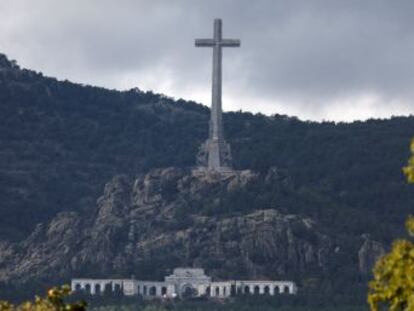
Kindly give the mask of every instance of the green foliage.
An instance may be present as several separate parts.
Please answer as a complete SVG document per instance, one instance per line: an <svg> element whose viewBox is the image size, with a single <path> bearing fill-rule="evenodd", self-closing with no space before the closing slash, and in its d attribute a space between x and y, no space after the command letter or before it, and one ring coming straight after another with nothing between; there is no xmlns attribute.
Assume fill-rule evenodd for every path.
<svg viewBox="0 0 414 311"><path fill-rule="evenodd" d="M366 311L369 310L364 306L356 305L351 303L347 304L342 302L316 296L312 298L306 299L291 298L283 296L273 297L251 296L233 298L223 301L206 300L172 301L147 301L140 304L120 305L90 306L92 311L174 311L272 311L276 310L281 311Z"/></svg>
<svg viewBox="0 0 414 311"><path fill-rule="evenodd" d="M393 242L391 251L378 260L374 268L374 280L369 283L369 290L368 301L372 311L380 311L383 307L393 311L414 311L414 243L408 239L398 239ZM403 170L407 177L408 183L414 183L414 139L411 144L411 149L412 155L407 165ZM406 229L410 237L414 237L414 216L409 216L406 222Z"/></svg>
<svg viewBox="0 0 414 311"><path fill-rule="evenodd" d="M410 149L412 154L408 161L408 162L407 166L403 168L403 171L406 175L409 183L414 183L414 138L411 143Z"/></svg>
<svg viewBox="0 0 414 311"><path fill-rule="evenodd" d="M385 306L392 311L410 311L414 310L414 245L412 241L405 239L398 239L393 243L392 250L387 254L378 260L374 269L374 280L369 283L370 292L368 297L368 301L372 311L376 311L381 310L381 306ZM410 216L405 224L410 235L414 234L414 217Z"/></svg>
<svg viewBox="0 0 414 311"><path fill-rule="evenodd" d="M0 311L84 311L86 308L86 303L82 301L73 303L65 303L64 298L70 295L70 286L63 286L59 288L53 288L48 291L47 296L43 298L36 296L34 302L28 301L15 306L15 305L5 301L0 301Z"/></svg>
<svg viewBox="0 0 414 311"><path fill-rule="evenodd" d="M82 211L94 205L106 182L116 174L139 174L152 168L169 166L184 167L194 165L198 147L208 136L208 109L195 103L172 99L162 95L136 90L121 92L80 85L45 77L39 74L14 68L11 63L2 59L11 69L0 74L0 162L3 166L0 171L0 238L7 240L18 240L31 233L37 223L47 221L61 211L74 209ZM310 208L303 201L297 209L313 215L330 217L332 209L353 209L360 215L350 218L357 228L345 228L360 231L367 227L382 234L373 224L383 223L388 225L383 236L394 236L402 231L397 228L402 219L400 215L408 214L414 196L404 185L398 172L402 162L406 157L406 143L410 130L414 125L414 118L394 118L390 120L373 120L348 124L327 122L322 123L306 122L280 115L269 117L247 113L233 112L224 115L225 134L232 147L235 169L248 168L264 172L274 166L286 169L301 192L313 197ZM261 205L284 206L275 196L268 202L265 193L258 199L252 191L240 197L233 193L234 205L230 210L247 210L253 201L261 201ZM209 203L210 213L216 213L219 207ZM173 189L167 184L163 190L173 195ZM372 216L375 218L371 224L363 223Z"/></svg>

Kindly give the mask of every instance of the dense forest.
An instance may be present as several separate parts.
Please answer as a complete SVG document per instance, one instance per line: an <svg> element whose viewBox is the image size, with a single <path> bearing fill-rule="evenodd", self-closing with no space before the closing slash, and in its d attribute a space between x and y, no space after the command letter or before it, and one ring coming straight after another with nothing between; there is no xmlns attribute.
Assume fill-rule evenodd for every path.
<svg viewBox="0 0 414 311"><path fill-rule="evenodd" d="M18 239L31 231L35 224L49 218L60 210L88 208L88 204L94 201L105 183L115 174L147 171L156 167L185 167L194 165L198 147L207 137L209 109L201 105L135 89L123 92L75 84L44 77L39 73L21 69L3 55L0 59L0 195L2 203L0 209L0 239ZM408 212L414 195L404 180L401 170L409 155L409 142L414 133L414 117L397 117L386 120L357 121L352 123L317 122L304 122L292 117L277 115L269 116L240 112L231 112L224 115L225 134L232 147L235 168L263 171L273 166L286 169L297 185L316 196L321 193L330 198L325 207L296 206L300 211L324 217L320 211L339 213L343 211L369 213L369 217L350 217L342 220L344 226L350 226L351 231L364 231L366 224L350 222L394 223L400 227L401 221ZM387 231L382 238L390 237Z"/></svg>
<svg viewBox="0 0 414 311"><path fill-rule="evenodd" d="M14 242L26 238L39 222L46 222L61 211L85 211L94 206L105 185L115 174L139 175L154 168L173 167L183 168L194 166L198 148L207 136L209 110L203 105L139 90L119 91L81 85L46 77L39 73L23 69L0 53L0 243ZM363 235L367 234L387 247L393 239L403 233L403 221L412 210L414 199L414 189L407 185L401 171L409 155L409 142L414 133L414 117L395 117L384 120L357 121L352 123L310 122L282 115L267 116L239 111L224 113L224 129L226 138L232 148L234 169L250 169L264 175L272 168L277 167L285 181L284 185L260 182L248 185L243 192L220 193L221 204L210 204L209 199L180 207L176 215L186 215L187 209L197 207L202 215L223 215L246 212L260 208L274 208L287 213L304 215L318 220L326 233L338 237L344 247L344 262L354 262ZM338 262L326 272L337 281L314 285L324 293L348 293L350 297L364 288L367 276L362 276L342 262ZM336 273L343 275L336 280ZM312 282L310 271L308 281Z"/></svg>

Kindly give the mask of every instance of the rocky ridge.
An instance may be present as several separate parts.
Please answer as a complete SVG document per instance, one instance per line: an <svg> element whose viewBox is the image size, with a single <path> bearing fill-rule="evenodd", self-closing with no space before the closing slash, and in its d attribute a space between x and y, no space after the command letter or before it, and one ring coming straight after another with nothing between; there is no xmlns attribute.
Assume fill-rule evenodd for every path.
<svg viewBox="0 0 414 311"><path fill-rule="evenodd" d="M21 242L0 245L0 281L18 280L24 282L33 279L65 279L75 276L89 276L102 277L119 276L128 277L130 273L140 277L150 277L152 273L162 275L167 270L179 265L204 267L217 278L232 276L243 276L247 278L286 278L310 269L324 270L334 254L334 239L320 232L316 220L296 215L284 214L274 209L255 210L246 214L236 213L218 216L204 215L198 211L196 206L186 207L189 199L196 202L206 196L213 196L219 191L233 192L240 189L262 177L250 171L240 171L225 175L203 173L181 169L169 168L154 170L134 178L124 175L115 176L105 187L104 193L97 202L97 206L86 213L72 212L61 212L47 224L39 224L27 239ZM272 181L277 174L277 170L270 170L265 178Z"/></svg>

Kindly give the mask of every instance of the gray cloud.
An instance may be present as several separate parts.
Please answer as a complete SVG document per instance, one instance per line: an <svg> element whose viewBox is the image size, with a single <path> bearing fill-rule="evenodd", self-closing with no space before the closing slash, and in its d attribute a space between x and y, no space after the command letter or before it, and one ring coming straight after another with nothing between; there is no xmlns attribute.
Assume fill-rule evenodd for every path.
<svg viewBox="0 0 414 311"><path fill-rule="evenodd" d="M194 38L212 36L212 21L216 16L224 19L224 36L242 39L242 48L224 50L225 106L228 110L239 109L272 113L289 113L307 119L351 120L413 113L414 109L414 21L412 17L414 2L401 0L388 1L384 0L316 0L312 1L278 0L212 0L208 1L162 0L75 0L69 1L39 0L1 0L0 5L0 51L18 60L21 65L63 79L121 89L137 87L166 93L171 96L198 100L208 105L210 92L211 50L193 47Z"/></svg>

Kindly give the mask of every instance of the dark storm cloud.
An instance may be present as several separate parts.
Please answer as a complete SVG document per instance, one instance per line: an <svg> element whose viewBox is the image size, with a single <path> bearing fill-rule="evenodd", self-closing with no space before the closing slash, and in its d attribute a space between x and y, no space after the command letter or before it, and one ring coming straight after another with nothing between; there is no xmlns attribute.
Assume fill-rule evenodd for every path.
<svg viewBox="0 0 414 311"><path fill-rule="evenodd" d="M220 16L224 21L224 36L242 39L242 48L224 50L225 72L225 90L227 109L238 109L296 114L303 118L344 120L374 116L385 116L411 113L414 109L413 99L414 71L414 1L353 0L330 0L286 0L258 1L242 0L186 1L182 0L170 1L95 0L91 1L17 0L1 0L0 5L0 50L17 59L23 65L62 78L115 88L143 87L165 92L174 97L194 98L208 104L211 54L210 49L197 49L193 47L194 38L212 36L212 19Z"/></svg>

